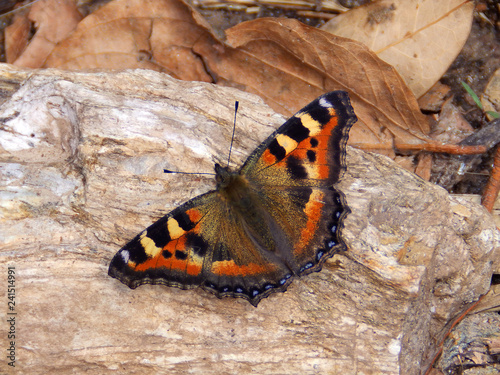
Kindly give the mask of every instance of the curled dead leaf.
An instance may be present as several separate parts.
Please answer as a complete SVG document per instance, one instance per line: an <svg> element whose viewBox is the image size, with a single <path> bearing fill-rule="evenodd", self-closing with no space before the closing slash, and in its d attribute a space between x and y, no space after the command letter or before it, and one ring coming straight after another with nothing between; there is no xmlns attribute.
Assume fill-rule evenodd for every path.
<svg viewBox="0 0 500 375"><path fill-rule="evenodd" d="M73 0L42 0L33 4L29 14L29 19L37 26L37 31L30 43L21 55L15 60L14 64L18 66L37 68L41 66L47 57L57 44L66 38L75 28L82 18Z"/></svg>
<svg viewBox="0 0 500 375"><path fill-rule="evenodd" d="M393 150L395 144L421 144L427 142L428 124L419 109L417 101L394 68L380 59L359 42L335 36L291 19L262 18L240 24L226 31L228 43L235 49L231 58L222 61L215 56L213 51L207 50L200 51L208 60L219 60L219 64L212 69L226 82L236 82L247 90L258 94L263 97L270 106L282 113L291 114L297 110L306 102L313 99L324 92L339 89L348 91L359 120L351 132L350 143L361 148L380 151L386 153ZM247 74L241 74L242 69L247 69Z"/></svg>

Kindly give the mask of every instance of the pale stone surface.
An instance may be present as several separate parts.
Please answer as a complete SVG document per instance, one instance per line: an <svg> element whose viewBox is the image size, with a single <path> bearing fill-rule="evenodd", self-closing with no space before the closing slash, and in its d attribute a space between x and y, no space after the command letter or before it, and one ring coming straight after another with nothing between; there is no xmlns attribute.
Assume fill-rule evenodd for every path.
<svg viewBox="0 0 500 375"><path fill-rule="evenodd" d="M237 165L284 120L254 96L231 89L206 84L177 81L158 73L147 71L83 74L54 71L13 72L5 64L0 69L2 75L28 78L0 108L0 250L1 278L6 286L7 265L16 266L16 369L27 374L84 372L90 374L120 373L287 374L422 374L433 357L451 321L488 290L492 269L498 265L500 237L491 217L482 207L456 197L400 168L387 158L348 149L348 170L339 186L346 195L352 212L346 219L345 239L350 251L329 260L322 271L294 281L287 292L266 298L255 308L242 299L220 299L202 290L185 291L161 286L142 286L134 291L107 276L107 267L114 253L137 233L178 204L214 187L212 176L163 174L163 168L188 172L212 172L214 162L226 163L236 99L240 102L231 164ZM1 349L7 347L6 334L0 334ZM4 307L0 311L2 322L6 319ZM6 288L2 290L1 299L6 302Z"/></svg>

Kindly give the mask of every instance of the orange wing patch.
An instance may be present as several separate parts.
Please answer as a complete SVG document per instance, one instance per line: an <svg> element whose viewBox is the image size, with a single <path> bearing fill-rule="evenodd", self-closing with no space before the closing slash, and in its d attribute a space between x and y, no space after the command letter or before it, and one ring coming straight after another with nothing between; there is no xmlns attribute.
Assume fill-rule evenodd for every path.
<svg viewBox="0 0 500 375"><path fill-rule="evenodd" d="M306 226L302 229L301 234L301 238L300 243L305 245L309 244L312 239L317 231L318 223L321 217L322 210L324 205L322 202L324 198L324 192L318 189L314 189L311 195L309 200L306 205L305 212L308 218Z"/></svg>
<svg viewBox="0 0 500 375"><path fill-rule="evenodd" d="M270 269L274 271L275 267L269 267L273 265L267 265L265 266L252 263L245 265L238 266L234 261L230 260L231 261L225 260L227 261L222 261L214 262L212 266L211 272L216 275L227 276L247 276L263 274L269 273Z"/></svg>

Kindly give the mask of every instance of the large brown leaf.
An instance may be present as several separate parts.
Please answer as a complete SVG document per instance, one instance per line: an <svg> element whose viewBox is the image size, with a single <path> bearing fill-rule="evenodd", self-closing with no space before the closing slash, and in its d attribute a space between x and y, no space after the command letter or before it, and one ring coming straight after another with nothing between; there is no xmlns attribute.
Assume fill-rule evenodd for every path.
<svg viewBox="0 0 500 375"><path fill-rule="evenodd" d="M112 69L143 68L165 72L178 79L210 82L212 79L204 67L202 59L192 51L193 44L204 34L211 35L209 27L195 11L181 1L173 0L118 0L109 3L83 20L72 35L57 46L46 61L44 66L73 70L86 69Z"/></svg>
<svg viewBox="0 0 500 375"><path fill-rule="evenodd" d="M263 97L270 106L282 113L291 114L322 93L328 91L341 89L349 92L359 120L351 132L351 144L367 149L392 150L394 144L417 144L425 141L428 130L427 123L420 111L416 99L393 67L381 60L361 43L332 35L294 20L284 19L263 18L243 23L227 30L228 43L232 45L233 49L226 49L222 54L216 49L207 48L208 43L196 44L195 49L206 58L213 73L217 74L219 80L229 84L235 83Z"/></svg>
<svg viewBox="0 0 500 375"><path fill-rule="evenodd" d="M220 41L195 10L178 0L116 0L84 19L70 37L56 47L46 62L46 66L73 69L104 68L148 68L166 72L175 77L186 80L211 81L218 84L237 87L260 95L276 110L288 116L324 92L339 89L349 91L359 120L351 133L351 144L367 149L391 153L394 145L403 149L405 144L417 145L426 143L427 124L414 97L394 68L381 60L360 43L333 35L288 19L260 19L240 24L227 31L228 43Z"/></svg>

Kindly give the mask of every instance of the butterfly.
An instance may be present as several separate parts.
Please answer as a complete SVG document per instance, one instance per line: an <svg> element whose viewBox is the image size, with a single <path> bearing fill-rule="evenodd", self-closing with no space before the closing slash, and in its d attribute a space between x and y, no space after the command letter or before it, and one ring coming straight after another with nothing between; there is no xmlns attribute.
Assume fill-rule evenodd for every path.
<svg viewBox="0 0 500 375"><path fill-rule="evenodd" d="M334 188L345 168L346 145L350 128L357 121L347 93L343 91L335 91L320 96L289 119L254 150L238 171L215 163L216 190L200 195L179 206L144 230L117 252L110 264L108 274L133 289L143 284L160 284L185 289L200 287L215 294L219 298L228 296L244 298L256 307L263 298L275 292L284 292L294 278L321 270L323 263L334 254L346 250L342 237L343 221L349 211L343 194Z"/></svg>

